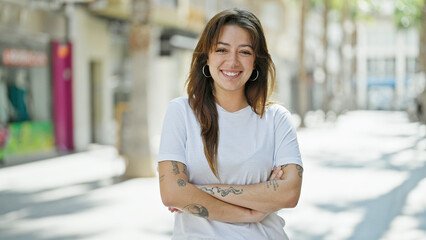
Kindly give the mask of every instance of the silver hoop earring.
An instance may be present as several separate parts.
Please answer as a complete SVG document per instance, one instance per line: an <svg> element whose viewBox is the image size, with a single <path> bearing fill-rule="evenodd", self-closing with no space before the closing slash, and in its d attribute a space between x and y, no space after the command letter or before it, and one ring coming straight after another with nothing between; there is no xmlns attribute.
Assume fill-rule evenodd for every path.
<svg viewBox="0 0 426 240"><path fill-rule="evenodd" d="M257 74L255 78L253 79L248 79L251 81L256 81L258 79L259 75L259 71L256 69L255 69Z"/></svg>
<svg viewBox="0 0 426 240"><path fill-rule="evenodd" d="M202 69L202 73L206 78L210 78L212 76L210 75L208 76L205 72L205 67L208 65L204 65Z"/></svg>

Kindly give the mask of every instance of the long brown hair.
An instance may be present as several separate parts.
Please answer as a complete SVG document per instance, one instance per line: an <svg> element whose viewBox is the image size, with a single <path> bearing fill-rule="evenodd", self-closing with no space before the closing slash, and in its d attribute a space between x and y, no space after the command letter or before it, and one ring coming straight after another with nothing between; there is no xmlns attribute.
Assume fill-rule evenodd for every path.
<svg viewBox="0 0 426 240"><path fill-rule="evenodd" d="M204 148L204 152L210 167L215 176L219 178L217 160L219 133L218 115L214 93L213 79L211 77L207 78L203 75L203 67L207 62L209 52L217 45L219 35L221 30L224 25L236 25L247 30L252 38L252 42L255 53L255 67L259 72L258 78L254 81L247 81L245 88L245 95L248 103L254 112L262 117L268 104L268 98L273 90L276 76L274 64L267 49L267 45L262 26L257 17L249 11L238 9L228 9L217 14L208 22L193 53L189 77L186 82L188 97L188 101L200 124ZM254 79L257 73L250 77ZM207 67L204 72L208 73Z"/></svg>

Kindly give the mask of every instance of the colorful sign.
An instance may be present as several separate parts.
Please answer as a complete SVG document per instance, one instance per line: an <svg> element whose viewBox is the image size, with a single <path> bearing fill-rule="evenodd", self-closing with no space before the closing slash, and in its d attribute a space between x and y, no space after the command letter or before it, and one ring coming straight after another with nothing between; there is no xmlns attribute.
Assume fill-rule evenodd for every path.
<svg viewBox="0 0 426 240"><path fill-rule="evenodd" d="M7 143L7 141L9 137L9 132L7 127L4 127L0 126L0 164L4 159L4 149Z"/></svg>
<svg viewBox="0 0 426 240"><path fill-rule="evenodd" d="M5 136L7 136L4 146L0 146L0 159L8 156L21 156L30 154L34 153L50 151L54 149L54 140L53 127L51 122L34 122L29 121L23 122L10 123L6 129L7 133Z"/></svg>
<svg viewBox="0 0 426 240"><path fill-rule="evenodd" d="M33 67L42 67L46 66L48 62L48 58L45 52L34 51L30 50L13 48L6 48L3 52L2 57L2 61L5 66L10 66Z"/></svg>

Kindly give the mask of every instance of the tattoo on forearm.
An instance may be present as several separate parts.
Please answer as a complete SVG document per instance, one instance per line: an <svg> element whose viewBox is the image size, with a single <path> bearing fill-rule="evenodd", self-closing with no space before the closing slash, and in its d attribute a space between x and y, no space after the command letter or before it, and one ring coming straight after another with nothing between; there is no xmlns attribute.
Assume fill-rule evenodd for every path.
<svg viewBox="0 0 426 240"><path fill-rule="evenodd" d="M222 197L224 197L228 195L229 193L233 193L234 195L238 195L243 193L243 189L236 189L232 187L230 187L227 189L223 189L219 187L216 186L216 187L209 188L205 187L201 187L200 189L212 195L214 195L216 190L217 193L220 193Z"/></svg>
<svg viewBox="0 0 426 240"><path fill-rule="evenodd" d="M296 169L298 170L298 174L301 179L303 175L303 169L300 165L296 165Z"/></svg>
<svg viewBox="0 0 426 240"><path fill-rule="evenodd" d="M184 207L183 210L194 215L204 218L208 218L209 214L207 209L203 206L199 204L191 204Z"/></svg>
<svg viewBox="0 0 426 240"><path fill-rule="evenodd" d="M164 179L165 175L163 175L159 177L159 180L161 183Z"/></svg>
<svg viewBox="0 0 426 240"><path fill-rule="evenodd" d="M173 173L176 175L180 173L179 168L177 162L178 161L172 161L171 164L172 162L173 169Z"/></svg>
<svg viewBox="0 0 426 240"><path fill-rule="evenodd" d="M276 180L270 180L272 181L267 181L266 184L267 188L273 188L274 191L277 191L278 186L279 186Z"/></svg>
<svg viewBox="0 0 426 240"><path fill-rule="evenodd" d="M186 165L183 165L183 169L182 172L187 176L188 176L188 172L187 167Z"/></svg>
<svg viewBox="0 0 426 240"><path fill-rule="evenodd" d="M178 179L177 182L177 184L181 187L185 187L186 185L186 181L182 179Z"/></svg>

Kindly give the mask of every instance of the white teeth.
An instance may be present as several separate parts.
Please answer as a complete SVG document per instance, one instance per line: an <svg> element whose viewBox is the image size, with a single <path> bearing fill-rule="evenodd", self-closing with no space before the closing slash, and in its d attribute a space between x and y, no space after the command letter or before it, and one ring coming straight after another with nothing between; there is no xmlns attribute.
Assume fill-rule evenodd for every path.
<svg viewBox="0 0 426 240"><path fill-rule="evenodd" d="M233 77L231 76L235 76L239 74L239 72L223 72L225 75Z"/></svg>

